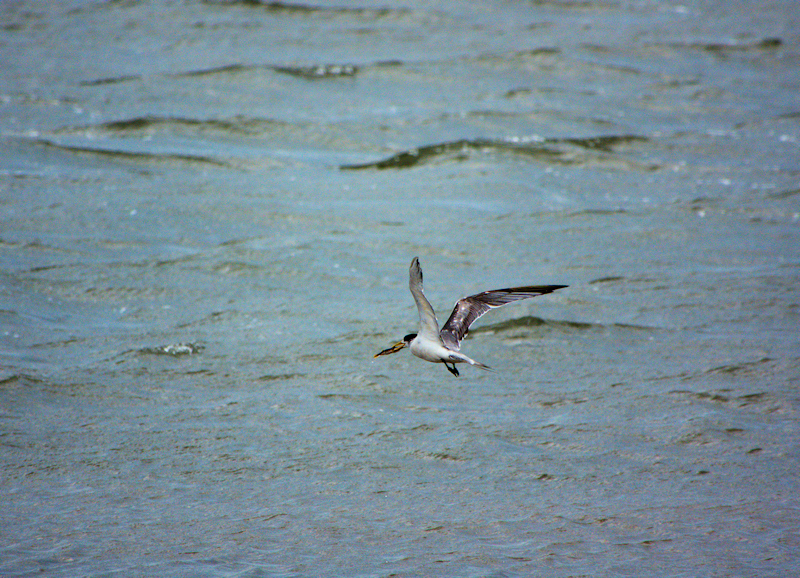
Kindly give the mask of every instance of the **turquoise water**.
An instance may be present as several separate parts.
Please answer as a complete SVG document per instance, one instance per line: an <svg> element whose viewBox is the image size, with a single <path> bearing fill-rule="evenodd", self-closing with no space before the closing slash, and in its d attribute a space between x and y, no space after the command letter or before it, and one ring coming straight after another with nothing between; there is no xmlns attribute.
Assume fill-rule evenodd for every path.
<svg viewBox="0 0 800 578"><path fill-rule="evenodd" d="M1 575L282 576L788 576L798 568L798 338L800 13L793 2L724 3L602 2L459 3L73 2L0 3L0 320ZM414 255L423 263L427 294L443 322L457 298L486 289L529 284L568 284L568 289L492 311L475 324L462 350L496 371L464 367L458 378L407 353L373 359L373 355L417 328L406 272Z"/></svg>

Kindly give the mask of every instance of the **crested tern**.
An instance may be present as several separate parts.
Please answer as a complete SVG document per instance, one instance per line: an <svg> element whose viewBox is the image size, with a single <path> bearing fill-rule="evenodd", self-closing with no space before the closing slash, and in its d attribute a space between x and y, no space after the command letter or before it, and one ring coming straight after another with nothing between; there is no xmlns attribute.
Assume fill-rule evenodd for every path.
<svg viewBox="0 0 800 578"><path fill-rule="evenodd" d="M424 294L423 287L423 275L419 260L416 256L412 261L409 270L409 289L416 303L419 316L419 332L406 335L403 340L376 354L373 358L398 352L406 347L410 347L412 354L424 360L443 364L455 376L459 376L456 363L465 363L489 370L488 366L474 360L460 352L460 342L467 335L470 325L489 310L516 301L554 292L568 286L564 285L546 285L517 287L486 291L458 300L450 316L440 330L434 310Z"/></svg>

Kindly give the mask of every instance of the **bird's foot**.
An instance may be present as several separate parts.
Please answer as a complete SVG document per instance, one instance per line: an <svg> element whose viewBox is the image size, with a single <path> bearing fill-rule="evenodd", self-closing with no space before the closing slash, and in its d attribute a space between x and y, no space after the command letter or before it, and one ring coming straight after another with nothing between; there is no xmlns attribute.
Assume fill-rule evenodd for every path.
<svg viewBox="0 0 800 578"><path fill-rule="evenodd" d="M448 371L457 377L459 376L459 372L453 362L452 367L446 363L444 364Z"/></svg>

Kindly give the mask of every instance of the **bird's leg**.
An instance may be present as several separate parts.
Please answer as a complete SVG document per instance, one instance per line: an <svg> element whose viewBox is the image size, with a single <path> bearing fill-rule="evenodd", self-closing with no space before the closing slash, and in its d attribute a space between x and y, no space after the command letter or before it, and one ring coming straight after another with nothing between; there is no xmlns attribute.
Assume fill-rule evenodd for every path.
<svg viewBox="0 0 800 578"><path fill-rule="evenodd" d="M452 367L445 362L444 364L450 373L451 373L458 378L459 374L454 362L452 365Z"/></svg>

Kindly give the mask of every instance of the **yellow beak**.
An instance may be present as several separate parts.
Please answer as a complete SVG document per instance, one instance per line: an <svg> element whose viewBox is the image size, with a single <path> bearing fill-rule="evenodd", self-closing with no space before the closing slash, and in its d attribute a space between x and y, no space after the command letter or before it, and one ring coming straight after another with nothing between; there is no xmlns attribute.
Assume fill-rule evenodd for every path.
<svg viewBox="0 0 800 578"><path fill-rule="evenodd" d="M391 354L401 350L406 346L406 342L402 341L395 344L389 348L382 351L374 355L374 358L377 358L379 356Z"/></svg>

